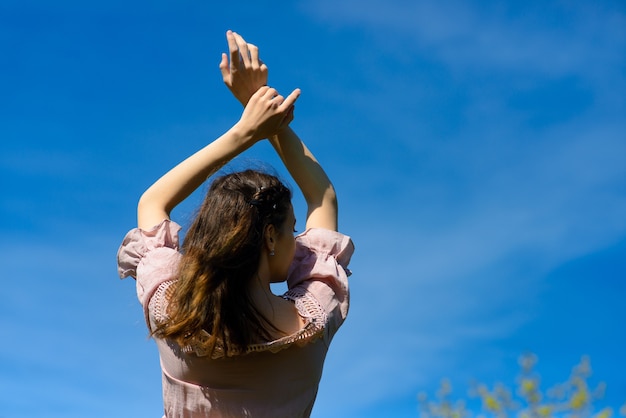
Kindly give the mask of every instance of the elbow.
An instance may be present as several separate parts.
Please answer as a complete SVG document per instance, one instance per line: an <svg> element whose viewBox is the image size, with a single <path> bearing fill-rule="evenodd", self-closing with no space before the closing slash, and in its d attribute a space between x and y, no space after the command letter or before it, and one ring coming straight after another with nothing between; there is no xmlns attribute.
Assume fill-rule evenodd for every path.
<svg viewBox="0 0 626 418"><path fill-rule="evenodd" d="M146 230L148 230L162 222L165 219L169 219L169 215L170 211L157 199L154 198L150 193L146 192L140 198L137 205L137 223L139 228Z"/></svg>
<svg viewBox="0 0 626 418"><path fill-rule="evenodd" d="M332 184L329 184L329 185L324 192L322 200L324 206L328 206L330 210L338 211L338 204L337 195L335 190Z"/></svg>
<svg viewBox="0 0 626 418"><path fill-rule="evenodd" d="M337 231L338 213L338 207L336 194L331 185L324 192L317 197L319 198L308 202L308 212L306 225L307 229L314 228L320 228Z"/></svg>
<svg viewBox="0 0 626 418"><path fill-rule="evenodd" d="M332 184L328 183L325 188L320 188L315 194L305 195L305 199L309 207L325 207L331 209L337 209L337 196L334 188Z"/></svg>
<svg viewBox="0 0 626 418"><path fill-rule="evenodd" d="M141 195L138 201L137 206L137 211L140 212L148 210L152 208L157 205L154 195L149 188Z"/></svg>
<svg viewBox="0 0 626 418"><path fill-rule="evenodd" d="M137 205L138 211L152 211L156 210L163 211L170 213L175 205L171 200L164 198L163 193L159 192L158 190L151 187L146 190L140 197Z"/></svg>
<svg viewBox="0 0 626 418"><path fill-rule="evenodd" d="M138 214L141 213L149 208L151 204L150 201L149 195L148 194L144 192L140 197L137 203L137 210Z"/></svg>

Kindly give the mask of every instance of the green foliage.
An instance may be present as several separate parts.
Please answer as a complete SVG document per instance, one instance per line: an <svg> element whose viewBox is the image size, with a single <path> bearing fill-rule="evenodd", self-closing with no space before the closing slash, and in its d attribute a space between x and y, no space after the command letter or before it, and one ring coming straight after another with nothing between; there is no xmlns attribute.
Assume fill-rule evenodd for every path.
<svg viewBox="0 0 626 418"><path fill-rule="evenodd" d="M430 400L425 393L419 393L418 398L421 418L481 418L488 417L505 418L509 417L524 418L543 418L556 417L579 418L610 418L615 414L612 408L598 409L593 403L604 396L606 385L601 383L591 390L589 380L592 374L590 359L586 356L573 368L568 380L544 391L541 387L540 375L536 372L537 356L532 353L519 358L520 371L514 391L502 384L496 384L491 390L486 384L478 383L472 386L469 392L469 397L481 399L481 413L474 413L466 409L466 401L462 400L451 401L452 387L448 380L443 380L434 400ZM617 413L622 416L626 416L626 402Z"/></svg>

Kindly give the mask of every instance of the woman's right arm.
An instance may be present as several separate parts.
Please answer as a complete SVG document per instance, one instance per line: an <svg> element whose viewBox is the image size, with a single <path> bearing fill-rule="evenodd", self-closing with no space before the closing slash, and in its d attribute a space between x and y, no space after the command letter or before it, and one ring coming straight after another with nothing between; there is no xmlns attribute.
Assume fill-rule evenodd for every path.
<svg viewBox="0 0 626 418"><path fill-rule="evenodd" d="M338 206L335 190L329 178L319 163L311 152L291 128L287 126L276 135L270 138L270 141L303 194L307 205L307 211L306 228L322 228L336 231L338 227Z"/></svg>
<svg viewBox="0 0 626 418"><path fill-rule="evenodd" d="M317 160L291 128L287 126L269 139L288 170L302 191L308 206L306 228L322 228L332 230L337 230L337 200L334 188L328 177ZM224 82L238 100L245 106L254 91L267 83L268 70L266 65L260 60L258 48L254 45L247 42L237 33L228 30L226 35L230 54L222 54L220 68Z"/></svg>

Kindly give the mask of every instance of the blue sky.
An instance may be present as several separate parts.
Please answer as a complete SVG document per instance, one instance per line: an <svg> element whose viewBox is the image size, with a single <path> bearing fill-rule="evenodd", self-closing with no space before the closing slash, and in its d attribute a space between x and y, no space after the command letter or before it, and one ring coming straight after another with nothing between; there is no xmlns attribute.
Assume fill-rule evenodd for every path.
<svg viewBox="0 0 626 418"><path fill-rule="evenodd" d="M441 378L449 377L461 398L473 377L486 383L514 384L518 355L533 350L546 387L564 380L583 354L591 355L595 381L607 382L606 404L618 409L626 400L626 170L626 5L621 1L429 1L373 0L211 3L196 1L3 1L0 7L0 114L2 199L0 205L3 300L0 304L0 417L138 417L161 416L160 373L155 346L148 339L132 281L117 280L114 255L124 234L135 225L135 202L146 187L167 169L226 130L241 111L222 84L218 68L226 29L234 29L261 47L261 55L270 68L270 84L285 92L302 88L293 125L327 169L340 195L340 230L354 238L351 315L330 348L314 417L417 417L417 392L435 393ZM269 164L286 175L270 148L262 143L234 162L232 168ZM187 226L201 191L174 212L175 219ZM304 219L302 199L295 198L296 213Z"/></svg>

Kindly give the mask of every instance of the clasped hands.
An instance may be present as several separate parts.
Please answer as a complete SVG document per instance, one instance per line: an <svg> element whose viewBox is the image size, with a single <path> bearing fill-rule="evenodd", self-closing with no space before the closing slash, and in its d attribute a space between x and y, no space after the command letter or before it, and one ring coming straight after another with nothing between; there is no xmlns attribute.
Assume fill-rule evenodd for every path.
<svg viewBox="0 0 626 418"><path fill-rule="evenodd" d="M247 42L238 34L229 30L226 35L229 49L229 56L223 52L219 66L225 84L237 99L245 108L239 121L256 141L270 137L289 125L294 116L293 112L295 102L300 94L300 90L296 89L285 98L274 89L267 86L268 68L259 58L259 51L257 46Z"/></svg>

